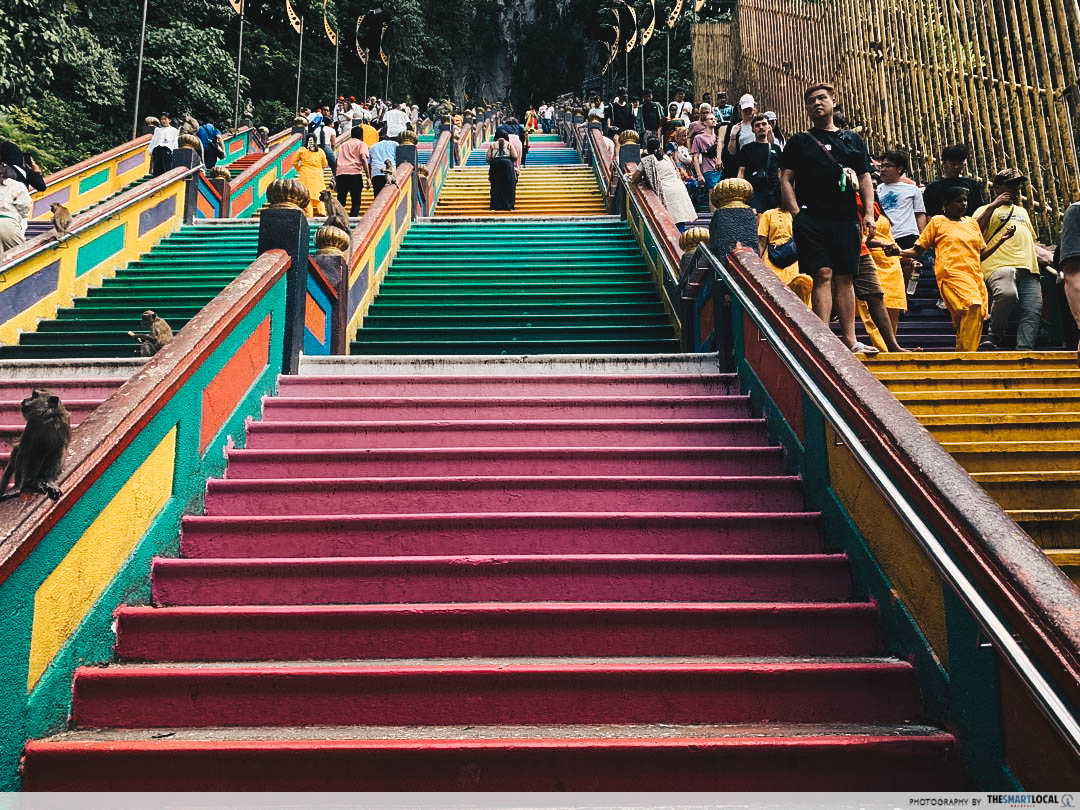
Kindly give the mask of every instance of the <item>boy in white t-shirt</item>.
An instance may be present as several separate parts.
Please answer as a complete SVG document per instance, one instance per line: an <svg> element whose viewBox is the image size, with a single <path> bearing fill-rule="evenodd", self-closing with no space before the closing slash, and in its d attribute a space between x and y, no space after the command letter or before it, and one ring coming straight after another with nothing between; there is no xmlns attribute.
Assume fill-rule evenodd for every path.
<svg viewBox="0 0 1080 810"><path fill-rule="evenodd" d="M882 182L877 187L878 200L884 212L890 220L893 238L901 249L908 249L914 244L927 223L926 210L922 194L918 187L904 176L909 166L908 155L899 151L888 151L879 163L879 168Z"/></svg>

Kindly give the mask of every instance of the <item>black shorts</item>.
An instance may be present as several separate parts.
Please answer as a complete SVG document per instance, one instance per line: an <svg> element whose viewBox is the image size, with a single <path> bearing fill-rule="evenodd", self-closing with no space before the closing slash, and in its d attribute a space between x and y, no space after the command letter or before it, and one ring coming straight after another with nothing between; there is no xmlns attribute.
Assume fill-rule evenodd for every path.
<svg viewBox="0 0 1080 810"><path fill-rule="evenodd" d="M836 220L818 219L803 211L793 218L793 235L798 252L800 272L814 277L823 267L830 267L835 275L853 276L857 274L862 241L862 235L859 223L854 220Z"/></svg>

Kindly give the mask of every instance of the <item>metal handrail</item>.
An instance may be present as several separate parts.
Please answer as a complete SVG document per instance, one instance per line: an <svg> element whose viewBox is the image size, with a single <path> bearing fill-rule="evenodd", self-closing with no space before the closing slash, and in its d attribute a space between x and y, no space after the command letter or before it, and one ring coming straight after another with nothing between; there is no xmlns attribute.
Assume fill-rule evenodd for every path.
<svg viewBox="0 0 1080 810"><path fill-rule="evenodd" d="M853 429L798 360L745 290L736 281L734 274L708 247L702 245L699 249L713 267L717 281L723 283L738 300L803 390L841 438L863 470L930 558L936 569L972 613L979 626L1033 695L1042 712L1067 741L1076 755L1080 756L1080 724L1016 639L979 592L905 496L891 480Z"/></svg>

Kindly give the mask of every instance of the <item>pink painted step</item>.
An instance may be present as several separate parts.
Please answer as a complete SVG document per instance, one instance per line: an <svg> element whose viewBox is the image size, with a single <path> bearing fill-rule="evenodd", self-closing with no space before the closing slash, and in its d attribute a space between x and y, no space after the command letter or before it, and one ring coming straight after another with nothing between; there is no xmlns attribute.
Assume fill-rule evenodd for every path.
<svg viewBox="0 0 1080 810"><path fill-rule="evenodd" d="M303 480L286 479L214 480L208 481L204 513L211 515L323 514L448 512L561 511L659 511L683 503L705 511L796 511L804 506L799 478L792 476L728 477L685 476L651 477L496 476L464 478L359 478Z"/></svg>
<svg viewBox="0 0 1080 810"><path fill-rule="evenodd" d="M341 660L345 659L543 656L679 656L703 654L729 656L866 656L881 651L876 608L872 603L776 603L756 604L659 602L651 603L480 603L262 607L121 607L116 611L117 657L127 661L219 661L224 648L232 660Z"/></svg>
<svg viewBox="0 0 1080 810"><path fill-rule="evenodd" d="M85 378L0 379L0 402L19 402L35 388L45 388L60 396L62 400L94 399L103 400L109 396L128 379L123 377L87 377Z"/></svg>
<svg viewBox="0 0 1080 810"><path fill-rule="evenodd" d="M674 661L663 659L625 661L594 658L585 663L532 663L516 660L431 662L423 665L296 664L138 665L79 668L74 679L72 721L75 728L111 728L367 724L376 725L549 724L578 723L895 722L915 719L921 710L912 666L891 660Z"/></svg>
<svg viewBox="0 0 1080 810"><path fill-rule="evenodd" d="M21 431L25 422L21 410L21 399L14 400L0 400L0 431L12 430ZM71 415L73 424L79 422L99 406L104 401L106 397L70 399L61 397L61 402ZM30 393L28 389L24 397Z"/></svg>
<svg viewBox="0 0 1080 810"><path fill-rule="evenodd" d="M220 559L195 560L155 558L152 569L154 602L161 605L209 605L397 603L504 601L740 601L844 601L850 594L847 558L843 555L651 555L645 556L580 554L571 556L404 557L234 560Z"/></svg>
<svg viewBox="0 0 1080 810"><path fill-rule="evenodd" d="M506 554L569 554L581 552L582 538L588 537L590 549L597 553L655 554L748 553L775 554L820 552L823 547L818 513L610 513L528 513L294 516L187 516L183 517L180 551L187 558L220 557L240 558L285 557L372 556L392 551L409 556L484 554L495 548Z"/></svg>
<svg viewBox="0 0 1080 810"><path fill-rule="evenodd" d="M614 475L630 473L637 475L778 475L784 473L784 453L781 447L745 447L583 448L566 447L536 448L495 447L491 448L389 448L369 450L265 450L233 449L229 451L226 475L230 479L295 478L333 478L360 475L368 477L459 476Z"/></svg>
<svg viewBox="0 0 1080 810"><path fill-rule="evenodd" d="M837 732L834 728L772 726L765 732L738 726L725 737L712 728L689 727L672 737L646 736L635 729L599 737L600 728L554 730L541 739L499 738L497 728L490 739L322 739L298 727L287 739L234 739L178 740L170 730L149 729L133 739L70 739L31 741L26 748L23 790L101 791L122 790L163 791L463 791L658 791L957 791L964 787L955 738L932 729L903 726Z"/></svg>
<svg viewBox="0 0 1080 810"><path fill-rule="evenodd" d="M760 446L768 443L765 419L736 419L600 420L496 420L325 422L253 422L248 425L248 447L255 449L293 449L316 448L334 449L403 447L534 446L542 447L561 446L595 447L600 446Z"/></svg>
<svg viewBox="0 0 1080 810"><path fill-rule="evenodd" d="M264 399L264 421L321 421L330 413L344 420L380 420L391 414L399 420L464 419L652 419L685 418L725 419L751 417L749 396L649 396L549 398L533 397L432 397L428 396L402 397L269 397Z"/></svg>
<svg viewBox="0 0 1080 810"><path fill-rule="evenodd" d="M649 375L596 375L467 376L279 376L279 397L402 396L443 397L466 396L495 398L526 395L542 397L599 396L616 394L622 396L640 396L719 395L740 393L736 375L661 374Z"/></svg>

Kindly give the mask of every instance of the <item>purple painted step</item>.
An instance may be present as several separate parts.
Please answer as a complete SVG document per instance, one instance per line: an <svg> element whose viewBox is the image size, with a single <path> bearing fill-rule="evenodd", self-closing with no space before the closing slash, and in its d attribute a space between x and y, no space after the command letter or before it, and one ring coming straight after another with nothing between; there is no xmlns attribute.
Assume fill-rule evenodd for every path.
<svg viewBox="0 0 1080 810"><path fill-rule="evenodd" d="M203 560L155 559L152 573L154 602L161 605L349 604L508 601L715 601L722 598L733 602L843 601L850 593L847 559L844 555L576 555L569 556L405 557L362 558Z"/></svg>
<svg viewBox="0 0 1080 810"><path fill-rule="evenodd" d="M284 376L279 378L279 397L407 396L442 397L469 396L486 398L512 396L559 397L619 395L624 396L695 396L739 394L736 375L663 374L641 375L590 375L458 376Z"/></svg>
<svg viewBox="0 0 1080 810"><path fill-rule="evenodd" d="M635 513L602 512L596 513L529 513L302 516L228 516L224 517L184 516L182 525L181 554L189 558L231 558L371 556L393 552L408 556L464 555L490 553L494 548L505 554L570 554L582 552L582 538L588 538L590 550L599 553L656 554L745 554L804 554L822 551L820 517L815 513Z"/></svg>
<svg viewBox="0 0 1080 810"><path fill-rule="evenodd" d="M352 397L269 397L264 400L264 421L316 421L325 419L328 412L350 421L383 419L390 412L401 420L460 419L585 419L746 418L751 415L748 396L648 396L604 397L501 397Z"/></svg>
<svg viewBox="0 0 1080 810"><path fill-rule="evenodd" d="M204 508L207 515L389 514L426 512L583 511L659 511L679 503L691 503L701 510L794 511L804 506L799 479L791 476L731 477L609 477L605 476L583 477L562 476L502 477L464 478L372 478L324 479L309 481L289 479L209 480Z"/></svg>
<svg viewBox="0 0 1080 810"><path fill-rule="evenodd" d="M262 450L234 449L229 451L227 473L229 479L295 478L335 478L356 475L379 477L506 475L615 475L630 472L636 475L781 475L784 471L784 453L780 447L744 447L582 448L565 447L537 448L502 447L457 449L395 448L372 450Z"/></svg>
<svg viewBox="0 0 1080 810"><path fill-rule="evenodd" d="M415 447L562 446L592 447L605 446L760 446L768 443L765 419L670 419L660 422L653 420L554 420L505 420L326 422L253 422L248 427L248 447L255 449L358 448Z"/></svg>
<svg viewBox="0 0 1080 810"><path fill-rule="evenodd" d="M409 657L609 656L752 655L818 655L851 656L873 655L881 650L876 607L871 603L732 604L728 603L607 603L592 601L581 603L504 603L254 607L121 607L116 613L118 658L129 661L219 661L223 647L233 660L326 660Z"/></svg>

